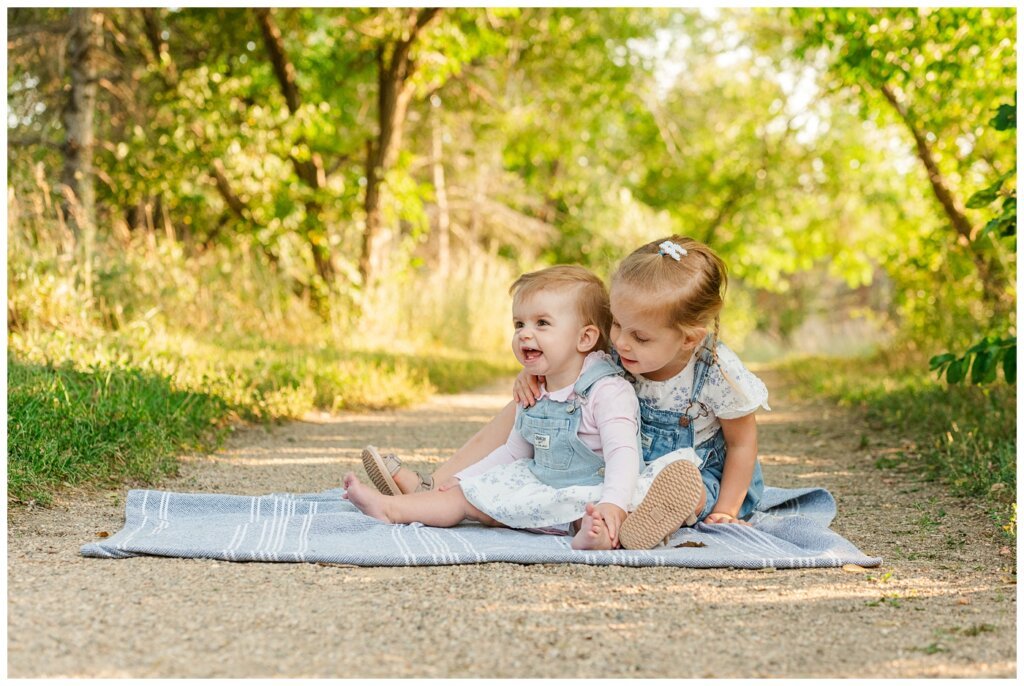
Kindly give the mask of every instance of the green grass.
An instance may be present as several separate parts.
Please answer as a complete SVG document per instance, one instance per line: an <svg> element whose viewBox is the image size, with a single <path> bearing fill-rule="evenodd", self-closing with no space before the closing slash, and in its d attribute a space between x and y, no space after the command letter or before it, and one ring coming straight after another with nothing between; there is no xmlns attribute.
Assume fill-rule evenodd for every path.
<svg viewBox="0 0 1024 686"><path fill-rule="evenodd" d="M176 473L176 455L188 450L210 450L221 434L214 429L232 419L267 421L299 417L311 410L364 410L398 407L417 402L436 392L456 392L516 373L513 356L492 357L438 350L413 353L343 350L324 344L290 344L251 339L204 341L182 334L151 330L143 335L130 332L107 333L93 338L70 337L57 332L11 334L8 362L8 500L14 503L48 503L63 485L102 484L130 482L149 483L163 475Z"/></svg>
<svg viewBox="0 0 1024 686"><path fill-rule="evenodd" d="M170 379L133 370L99 370L87 372L22 363L8 357L8 497L10 501L49 503L55 490L65 485L131 481L148 482L177 470L176 454L184 449L211 449L220 435L214 425L225 413L226 403L211 395L175 389Z"/></svg>
<svg viewBox="0 0 1024 686"><path fill-rule="evenodd" d="M898 433L909 446L900 452L880 457L875 464L880 468L911 466L920 470L926 478L938 480L947 485L954 494L981 500L1006 533L1015 539L1016 510L1014 500L1016 489L1016 388L1000 382L984 386L963 385L951 386L933 377L924 358L884 354L865 359L813 358L789 361L781 368L813 392L864 412L872 427ZM866 448L877 444L864 436L861 443Z"/></svg>

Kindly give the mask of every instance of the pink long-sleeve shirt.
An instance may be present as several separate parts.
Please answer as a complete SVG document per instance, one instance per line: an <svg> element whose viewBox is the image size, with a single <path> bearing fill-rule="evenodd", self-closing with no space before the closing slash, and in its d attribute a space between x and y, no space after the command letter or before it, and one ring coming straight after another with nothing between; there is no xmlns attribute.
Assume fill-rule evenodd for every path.
<svg viewBox="0 0 1024 686"><path fill-rule="evenodd" d="M637 436L639 406L633 386L620 376L607 376L594 383L582 408L581 419L577 435L581 441L605 461L604 485L599 503L611 503L626 511L636 486L640 465ZM456 474L459 479L481 474L499 465L512 463L517 460L533 458L533 446L514 429L505 443L480 461ZM573 387L575 383L550 393L542 386L539 400L545 396L562 403L576 397ZM594 351L585 358L581 373L606 354Z"/></svg>

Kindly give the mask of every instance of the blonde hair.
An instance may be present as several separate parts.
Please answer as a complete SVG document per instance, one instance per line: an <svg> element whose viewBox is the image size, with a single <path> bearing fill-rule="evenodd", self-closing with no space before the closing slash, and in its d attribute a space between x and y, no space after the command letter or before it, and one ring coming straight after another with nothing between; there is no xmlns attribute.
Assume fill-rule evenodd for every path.
<svg viewBox="0 0 1024 686"><path fill-rule="evenodd" d="M641 246L622 261L612 278L612 285L621 284L649 295L650 311L663 317L666 322L688 332L698 328L710 328L713 333L709 351L714 364L719 364L717 351L720 328L720 316L728 283L727 269L722 259L707 245L688 237L673 235ZM687 251L676 260L672 255L660 253L660 245L668 240Z"/></svg>
<svg viewBox="0 0 1024 686"><path fill-rule="evenodd" d="M514 281L509 290L515 302L541 291L552 290L575 289L577 311L584 326L589 325L597 326L599 332L598 341L591 350L609 351L610 345L609 333L611 324L611 317L608 291L603 281L586 269L575 265L557 265L545 269L521 275Z"/></svg>

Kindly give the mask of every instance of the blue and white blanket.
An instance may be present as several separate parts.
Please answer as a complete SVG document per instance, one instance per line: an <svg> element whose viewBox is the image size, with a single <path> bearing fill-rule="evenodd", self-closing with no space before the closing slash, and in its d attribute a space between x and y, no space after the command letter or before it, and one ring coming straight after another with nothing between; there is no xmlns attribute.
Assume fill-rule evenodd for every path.
<svg viewBox="0 0 1024 686"><path fill-rule="evenodd" d="M362 514L335 489L315 494L271 494L260 496L180 493L150 490L131 490L127 498L125 527L113 536L81 547L82 556L120 558L142 555L266 562L317 562L372 566L445 565L493 562L530 563L575 563L596 565L763 568L837 567L851 562L866 567L881 565L881 558L867 556L828 527L837 512L832 494L822 488L784 489L768 487L759 510L751 519L754 526L700 524L677 532L666 545L649 551L575 551L570 548L571 537L487 527L467 522L450 530L419 525L387 525Z"/></svg>

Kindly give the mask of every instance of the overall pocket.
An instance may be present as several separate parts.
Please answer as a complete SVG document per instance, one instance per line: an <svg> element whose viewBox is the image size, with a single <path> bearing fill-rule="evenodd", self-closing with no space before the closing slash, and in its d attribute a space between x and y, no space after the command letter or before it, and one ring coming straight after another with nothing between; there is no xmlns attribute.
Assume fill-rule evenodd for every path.
<svg viewBox="0 0 1024 686"><path fill-rule="evenodd" d="M525 440L532 444L534 449L534 460L538 466L557 471L563 471L568 469L572 460L573 452L569 441L570 419L548 419L532 418L525 414L522 418L521 433Z"/></svg>
<svg viewBox="0 0 1024 686"><path fill-rule="evenodd" d="M693 435L692 427L684 427L677 425L672 427L661 424L651 424L645 422L641 424L640 433L641 446L645 463L649 463L662 456L681 448L692 447Z"/></svg>
<svg viewBox="0 0 1024 686"><path fill-rule="evenodd" d="M726 452L726 445L720 430L716 435L704 441L695 449L702 462L701 469L712 471L720 477L724 471L724 467Z"/></svg>

